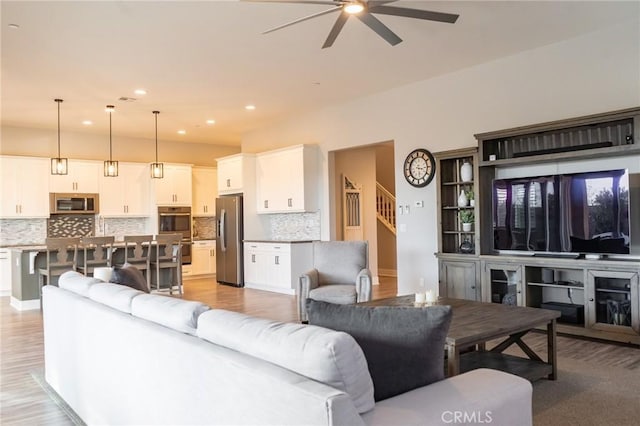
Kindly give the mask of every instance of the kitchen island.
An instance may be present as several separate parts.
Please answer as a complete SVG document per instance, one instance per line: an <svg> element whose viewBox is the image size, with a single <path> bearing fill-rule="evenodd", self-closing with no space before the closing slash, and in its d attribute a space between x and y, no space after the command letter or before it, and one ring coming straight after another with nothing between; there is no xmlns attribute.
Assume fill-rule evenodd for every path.
<svg viewBox="0 0 640 426"><path fill-rule="evenodd" d="M46 245L20 245L5 247L10 253L11 277L11 298L10 305L17 310L23 310L40 309L40 289L38 268L46 268ZM112 263L115 265L120 265L124 263L124 242L116 242L114 245L114 250L112 254ZM170 270L161 271L161 288L163 282L167 282L167 278ZM78 264L83 263L83 252L80 248L78 251ZM50 284L57 285L58 277L53 277ZM149 253L145 250L144 255Z"/></svg>

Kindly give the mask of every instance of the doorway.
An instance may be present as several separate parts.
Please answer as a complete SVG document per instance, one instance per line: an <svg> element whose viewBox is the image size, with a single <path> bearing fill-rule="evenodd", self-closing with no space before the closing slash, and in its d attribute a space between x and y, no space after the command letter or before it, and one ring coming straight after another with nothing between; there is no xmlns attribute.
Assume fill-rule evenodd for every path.
<svg viewBox="0 0 640 426"><path fill-rule="evenodd" d="M395 222L395 188L394 145L393 140L369 145L333 151L329 152L330 188L330 208L332 219L331 239L340 240L351 239L347 231L350 217L345 218L345 212L354 210L345 209L345 181L359 189L359 213L361 218L359 235L369 242L369 267L372 273L374 284L378 284L381 276L395 277L397 269Z"/></svg>

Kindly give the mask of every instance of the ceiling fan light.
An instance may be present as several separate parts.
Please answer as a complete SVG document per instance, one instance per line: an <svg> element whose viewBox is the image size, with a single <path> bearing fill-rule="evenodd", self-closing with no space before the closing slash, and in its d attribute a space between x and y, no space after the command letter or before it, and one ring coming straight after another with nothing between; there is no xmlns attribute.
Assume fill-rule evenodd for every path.
<svg viewBox="0 0 640 426"><path fill-rule="evenodd" d="M344 11L350 14L356 14L362 12L364 9L364 7L361 3L357 2L350 2L352 3L347 3L344 8Z"/></svg>

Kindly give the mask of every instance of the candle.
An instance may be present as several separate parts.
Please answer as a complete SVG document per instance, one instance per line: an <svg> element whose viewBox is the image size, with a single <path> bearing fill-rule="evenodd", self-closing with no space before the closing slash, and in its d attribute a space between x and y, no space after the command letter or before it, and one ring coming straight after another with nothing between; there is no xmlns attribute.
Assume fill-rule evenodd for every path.
<svg viewBox="0 0 640 426"><path fill-rule="evenodd" d="M436 297L434 292L432 291L434 290L427 290L425 295L425 299L426 303L432 303L436 301Z"/></svg>
<svg viewBox="0 0 640 426"><path fill-rule="evenodd" d="M425 303L425 293L423 292L418 292L416 293L415 294L415 302L418 303Z"/></svg>

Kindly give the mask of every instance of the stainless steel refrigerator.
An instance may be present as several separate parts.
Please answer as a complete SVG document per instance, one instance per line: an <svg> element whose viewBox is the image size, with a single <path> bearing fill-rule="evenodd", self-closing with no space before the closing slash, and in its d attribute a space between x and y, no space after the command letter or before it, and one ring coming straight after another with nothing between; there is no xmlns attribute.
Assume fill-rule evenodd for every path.
<svg viewBox="0 0 640 426"><path fill-rule="evenodd" d="M228 196L222 196L216 199L217 240L216 241L216 279L218 283L239 287L244 287L243 272L243 204L241 195L232 195Z"/></svg>

